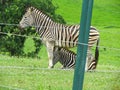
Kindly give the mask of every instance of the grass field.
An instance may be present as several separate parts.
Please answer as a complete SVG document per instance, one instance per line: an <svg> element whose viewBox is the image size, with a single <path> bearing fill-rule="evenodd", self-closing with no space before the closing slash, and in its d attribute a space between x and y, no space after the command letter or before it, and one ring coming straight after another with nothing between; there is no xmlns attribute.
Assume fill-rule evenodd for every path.
<svg viewBox="0 0 120 90"><path fill-rule="evenodd" d="M1 55L0 61L0 65L2 66L0 70L0 90L39 90L71 90L72 86L74 70L62 70L58 69L60 65L59 64L55 67L56 68L51 70L47 69L47 58L40 59L32 58L24 58L12 57ZM105 64L99 64L96 72L87 72L85 73L84 90L107 90L105 89L112 90L119 90L120 88L119 84L120 80L120 72L118 72L120 69L119 65L115 64L118 63L119 63L119 61L115 63L116 62L112 61L108 63L110 64L103 63ZM109 61L111 60L106 60Z"/></svg>
<svg viewBox="0 0 120 90"><path fill-rule="evenodd" d="M96 0L94 3L93 15L92 20L92 25L98 28L100 33L100 56L98 66L96 72L86 72L85 74L84 89L82 90L120 90L120 39L120 11L119 13L120 8L120 4L119 0L111 0L107 1L103 0ZM12 57L4 55L0 55L0 90L72 90L72 84L73 80L74 70L61 70L59 69L61 65L58 63L55 67L55 69L47 69L48 64L48 60L46 51L44 46L43 46L39 53L40 59L36 58L22 57ZM59 6L59 8L56 12L63 16L63 17L69 25L70 24L79 24L80 20L80 16L81 2L80 0L53 0L53 3L57 6ZM32 45L34 44L29 44ZM31 48L33 47L28 47Z"/></svg>

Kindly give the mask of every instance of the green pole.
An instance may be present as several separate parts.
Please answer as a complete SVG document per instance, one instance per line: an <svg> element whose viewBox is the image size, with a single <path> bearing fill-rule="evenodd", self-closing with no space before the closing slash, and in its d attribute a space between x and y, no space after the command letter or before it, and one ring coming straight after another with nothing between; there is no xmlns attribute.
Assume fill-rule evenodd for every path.
<svg viewBox="0 0 120 90"><path fill-rule="evenodd" d="M91 21L92 14L93 0L83 0L82 7L82 12L81 16L80 29L78 42L77 56L76 61L76 65L74 73L73 88L73 90L82 90L83 86L84 74L85 70L85 66L86 60L87 50L88 46L87 45L79 44L79 43L83 43L88 44L89 33Z"/></svg>

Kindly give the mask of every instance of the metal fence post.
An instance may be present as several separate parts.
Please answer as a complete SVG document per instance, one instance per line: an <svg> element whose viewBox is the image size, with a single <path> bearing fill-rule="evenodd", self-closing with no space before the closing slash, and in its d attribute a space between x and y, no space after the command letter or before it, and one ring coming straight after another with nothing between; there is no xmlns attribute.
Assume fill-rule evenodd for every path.
<svg viewBox="0 0 120 90"><path fill-rule="evenodd" d="M93 0L83 0L82 9L81 19L80 26L79 38L78 43L77 56L76 61L76 65L74 73L73 88L73 90L82 90L83 86L84 74L85 70L85 66L86 60L87 50L88 46L83 44L83 43L88 44L89 33L91 21L92 11L93 4Z"/></svg>

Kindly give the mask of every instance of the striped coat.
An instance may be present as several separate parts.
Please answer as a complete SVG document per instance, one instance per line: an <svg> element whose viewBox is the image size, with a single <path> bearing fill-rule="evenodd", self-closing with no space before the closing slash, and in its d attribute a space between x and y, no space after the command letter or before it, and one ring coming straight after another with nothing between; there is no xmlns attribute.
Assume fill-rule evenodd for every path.
<svg viewBox="0 0 120 90"><path fill-rule="evenodd" d="M63 47L67 47L68 48L76 46L78 43L78 37L79 33L80 25L66 25L54 22L49 16L45 14L41 11L36 8L32 7L29 7L26 11L26 12L23 16L20 22L20 24L19 24L21 28L26 28L24 27L32 26L36 28L36 32L39 34L41 39L46 46L48 54L49 60L49 66L47 67L52 68L54 66L53 63L53 50L55 46ZM91 26L90 29L89 40L88 45L89 51L93 45L98 41L99 37L99 33L96 29L96 28ZM97 53L98 53L98 48L96 48ZM97 56L95 57L98 57L98 55L96 54Z"/></svg>

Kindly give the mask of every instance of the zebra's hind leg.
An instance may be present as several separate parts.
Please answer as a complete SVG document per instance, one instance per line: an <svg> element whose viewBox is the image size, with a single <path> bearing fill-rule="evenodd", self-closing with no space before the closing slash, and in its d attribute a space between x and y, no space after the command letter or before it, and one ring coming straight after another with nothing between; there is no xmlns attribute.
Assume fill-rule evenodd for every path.
<svg viewBox="0 0 120 90"><path fill-rule="evenodd" d="M53 61L53 55L54 43L53 41L47 41L46 44L48 56L49 62L48 68L54 68Z"/></svg>
<svg viewBox="0 0 120 90"><path fill-rule="evenodd" d="M86 59L85 70L86 71L90 70L90 66L92 65L90 65L94 57L93 56L89 48L88 47Z"/></svg>
<svg viewBox="0 0 120 90"><path fill-rule="evenodd" d="M88 70L86 71L94 71L96 68L96 62L95 57L91 54L93 53L89 53L88 58L88 63L87 61L88 65Z"/></svg>

